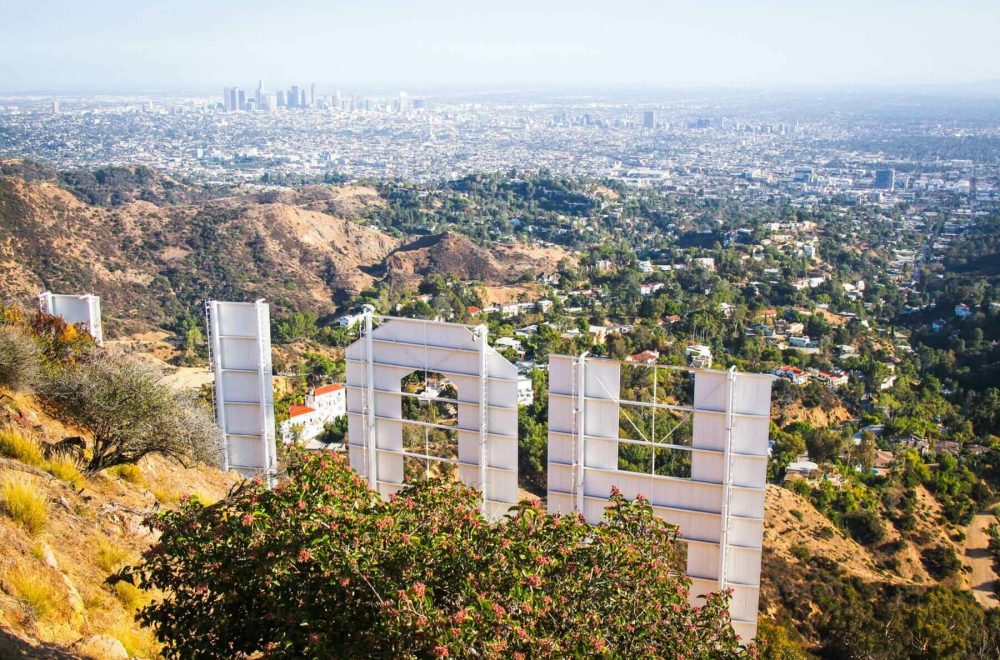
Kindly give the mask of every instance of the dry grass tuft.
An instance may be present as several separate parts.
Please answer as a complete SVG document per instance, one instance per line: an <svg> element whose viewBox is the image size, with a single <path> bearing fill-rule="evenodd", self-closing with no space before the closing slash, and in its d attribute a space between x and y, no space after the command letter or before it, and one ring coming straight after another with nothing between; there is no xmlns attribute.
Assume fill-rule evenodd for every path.
<svg viewBox="0 0 1000 660"><path fill-rule="evenodd" d="M29 465L41 468L45 463L45 459L38 442L34 439L12 428L0 429L0 454Z"/></svg>
<svg viewBox="0 0 1000 660"><path fill-rule="evenodd" d="M108 468L107 473L112 476L123 480L133 484L141 486L145 485L145 481L141 469L137 466L133 464L122 464Z"/></svg>
<svg viewBox="0 0 1000 660"><path fill-rule="evenodd" d="M7 579L12 595L23 602L31 611L35 619L41 619L58 612L65 598L64 594L53 584L49 576L43 572L25 565L21 565L8 573Z"/></svg>
<svg viewBox="0 0 1000 660"><path fill-rule="evenodd" d="M179 493L164 485L152 485L150 489L154 497L161 505L168 506L176 504L179 500L180 496Z"/></svg>
<svg viewBox="0 0 1000 660"><path fill-rule="evenodd" d="M208 507L218 502L220 498L200 489L191 492L190 496L192 499L196 499L200 502L202 506Z"/></svg>
<svg viewBox="0 0 1000 660"><path fill-rule="evenodd" d="M108 634L120 641L130 657L143 658L153 658L160 657L162 647L157 641L152 631L147 628L139 628L137 624L130 620L123 620L109 629Z"/></svg>
<svg viewBox="0 0 1000 660"><path fill-rule="evenodd" d="M98 542L97 561L98 567L108 573L114 573L119 570L129 557L129 551L109 541L103 539Z"/></svg>
<svg viewBox="0 0 1000 660"><path fill-rule="evenodd" d="M143 607L148 604L150 599L147 594L132 584L124 581L116 583L114 587L115 595L128 611L133 612Z"/></svg>
<svg viewBox="0 0 1000 660"><path fill-rule="evenodd" d="M72 459L68 457L54 457L45 464L44 469L58 479L78 489L82 486L85 480L83 475L80 471L77 463Z"/></svg>
<svg viewBox="0 0 1000 660"><path fill-rule="evenodd" d="M10 478L5 482L0 490L0 504L5 514L23 526L30 535L35 536L43 531L48 521L49 507L46 496L28 481Z"/></svg>
<svg viewBox="0 0 1000 660"><path fill-rule="evenodd" d="M83 484L84 478L80 472L77 463L69 457L63 456L56 456L51 459L46 459L39 443L36 439L13 428L0 429L0 454L31 466L40 468L48 472L57 478L77 488Z"/></svg>

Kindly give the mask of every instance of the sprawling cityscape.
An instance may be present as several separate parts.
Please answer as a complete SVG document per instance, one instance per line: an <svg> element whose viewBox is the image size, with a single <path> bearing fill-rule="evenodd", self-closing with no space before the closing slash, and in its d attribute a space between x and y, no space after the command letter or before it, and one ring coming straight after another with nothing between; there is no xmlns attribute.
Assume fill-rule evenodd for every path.
<svg viewBox="0 0 1000 660"><path fill-rule="evenodd" d="M994 660L1000 656L1000 5L986 0L860 2L567 0L270 3L263 0L65 3L37 0L0 9L0 382L0 658L174 659L289 658L689 658L737 660Z"/></svg>
<svg viewBox="0 0 1000 660"><path fill-rule="evenodd" d="M252 94L231 86L214 98L0 98L0 149L9 155L36 158L58 168L92 167L114 163L143 164L164 172L206 182L261 184L263 179L343 177L424 181L453 179L476 172L508 171L529 166L562 174L607 178L688 194L786 198L806 206L830 198L885 204L956 194L988 199L994 195L998 170L996 145L1000 139L997 123L951 111L961 99L929 97L923 100L924 116L912 116L913 96L879 97L829 92L813 96L697 91L662 102L548 97L539 94L411 97L406 92L380 97L317 92L315 83L270 93L260 83ZM995 101L980 104L987 118L1000 112Z"/></svg>

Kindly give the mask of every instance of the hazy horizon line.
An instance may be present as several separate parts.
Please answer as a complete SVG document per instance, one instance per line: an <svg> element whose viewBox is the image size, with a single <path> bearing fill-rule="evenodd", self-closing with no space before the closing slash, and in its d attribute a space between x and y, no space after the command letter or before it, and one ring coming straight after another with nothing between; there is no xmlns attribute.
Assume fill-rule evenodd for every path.
<svg viewBox="0 0 1000 660"><path fill-rule="evenodd" d="M264 83L264 88L273 91L291 85L317 85L325 95L336 91L356 93L397 93L401 91L427 93L473 94L484 93L582 93L665 92L669 91L706 92L795 92L817 91L846 93L899 92L979 92L991 96L1000 94L1000 77L957 81L882 81L860 80L853 82L748 82L744 83L650 82L548 82L521 80L468 81L336 81L287 79L276 86ZM254 90L261 78L245 81L235 79L210 83L163 83L155 85L126 84L122 85L92 84L21 87L0 87L0 95L7 97L61 96L110 96L164 94L209 95L220 93L225 86Z"/></svg>

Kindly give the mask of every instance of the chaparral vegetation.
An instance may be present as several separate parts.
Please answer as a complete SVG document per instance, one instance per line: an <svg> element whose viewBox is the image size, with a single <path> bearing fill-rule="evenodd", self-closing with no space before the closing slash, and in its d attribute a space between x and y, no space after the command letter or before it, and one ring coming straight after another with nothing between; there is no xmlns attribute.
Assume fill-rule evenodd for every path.
<svg viewBox="0 0 1000 660"><path fill-rule="evenodd" d="M300 657L623 657L732 658L750 656L755 649L742 646L729 625L728 596L717 592L694 606L688 603L688 581L679 575L675 528L656 518L647 500L628 501L615 492L602 524L591 526L577 516L553 516L541 511L537 502L524 501L503 521L489 524L481 513L477 492L455 481L433 479L410 485L385 501L335 453L292 453L282 484L270 491L260 482L248 483L224 500L206 508L196 498L154 519L163 537L138 566L120 576L166 595L142 610L139 617L154 628L169 658Z"/></svg>

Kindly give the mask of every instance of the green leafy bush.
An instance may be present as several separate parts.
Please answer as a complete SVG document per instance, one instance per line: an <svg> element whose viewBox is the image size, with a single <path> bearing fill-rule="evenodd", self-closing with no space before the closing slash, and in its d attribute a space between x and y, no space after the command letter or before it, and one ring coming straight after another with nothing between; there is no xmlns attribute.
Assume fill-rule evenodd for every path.
<svg viewBox="0 0 1000 660"><path fill-rule="evenodd" d="M939 580L956 574L962 565L953 547L945 545L941 545L924 549L921 553L922 562L930 575Z"/></svg>
<svg viewBox="0 0 1000 660"><path fill-rule="evenodd" d="M614 493L603 524L591 527L578 517L550 516L526 501L517 507L506 522L490 524L481 516L477 492L459 483L438 479L410 485L385 502L339 457L331 453L307 454L294 449L289 456L288 480L272 490L254 482L211 508L189 500L176 511L162 512L154 522L163 535L139 567L126 571L143 589L156 588L168 595L140 611L140 619L156 628L167 658L296 657L653 657L734 658L747 654L730 628L727 595L711 594L700 608L688 604L688 583L677 575L676 529L655 517L647 500L628 501Z"/></svg>

